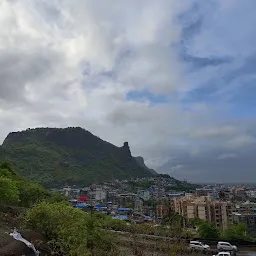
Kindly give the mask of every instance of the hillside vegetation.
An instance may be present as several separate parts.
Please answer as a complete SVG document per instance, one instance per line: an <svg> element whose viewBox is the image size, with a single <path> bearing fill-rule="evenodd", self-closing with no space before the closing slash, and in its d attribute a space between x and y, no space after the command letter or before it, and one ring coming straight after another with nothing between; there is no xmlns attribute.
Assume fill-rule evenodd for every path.
<svg viewBox="0 0 256 256"><path fill-rule="evenodd" d="M4 141L0 149L0 160L6 160L12 162L16 171L24 177L38 182L47 186L55 186L67 184L88 184L113 179L126 179L134 177L148 177L154 175L154 171L149 169L145 166L142 158L133 158L127 141L122 147L118 147L100 139L89 132L79 127L75 128L66 128L62 129L56 128L44 128L28 129L25 131L10 133Z"/></svg>

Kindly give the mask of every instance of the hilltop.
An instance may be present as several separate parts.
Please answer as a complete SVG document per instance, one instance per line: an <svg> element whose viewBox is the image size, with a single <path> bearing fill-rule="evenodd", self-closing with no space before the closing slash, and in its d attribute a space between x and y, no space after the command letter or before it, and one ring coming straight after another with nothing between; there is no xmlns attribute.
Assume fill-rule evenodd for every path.
<svg viewBox="0 0 256 256"><path fill-rule="evenodd" d="M88 131L79 127L71 127L67 128L44 128L28 129L24 131L10 133L6 138L0 148L0 160L6 160L12 162L16 171L20 173L23 177L40 182L42 184L49 186L55 186L69 184L88 184L113 179L126 179L136 177L150 177L156 173L152 170L147 168L142 157L134 158L131 153L128 142L124 142L123 147L118 147L97 137Z"/></svg>

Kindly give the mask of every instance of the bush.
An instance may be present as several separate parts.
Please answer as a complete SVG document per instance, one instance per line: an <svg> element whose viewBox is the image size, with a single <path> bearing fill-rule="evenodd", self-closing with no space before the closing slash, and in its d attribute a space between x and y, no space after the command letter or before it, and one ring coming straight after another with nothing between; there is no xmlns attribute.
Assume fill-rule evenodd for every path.
<svg viewBox="0 0 256 256"><path fill-rule="evenodd" d="M18 202L19 196L19 192L15 182L8 178L6 178L0 177L0 204L13 204Z"/></svg>
<svg viewBox="0 0 256 256"><path fill-rule="evenodd" d="M36 205L27 212L25 219L27 227L37 230L45 236L49 240L53 250L66 255L74 256L89 255L89 251L97 254L101 252L109 253L115 249L115 246L113 242L113 235L109 236L108 233L100 229L100 222L93 215L92 217L88 214L78 209L76 209L61 203L53 203L43 202Z"/></svg>
<svg viewBox="0 0 256 256"><path fill-rule="evenodd" d="M218 239L219 237L219 231L216 227L214 223L209 223L205 222L201 224L200 223L198 230L198 231L200 238L213 239Z"/></svg>
<svg viewBox="0 0 256 256"><path fill-rule="evenodd" d="M241 223L239 224L237 224L229 226L228 228L224 230L221 234L222 239L227 240L235 241L238 240L247 240L250 238L247 235L247 226L245 224Z"/></svg>
<svg viewBox="0 0 256 256"><path fill-rule="evenodd" d="M17 183L19 191L20 206L26 207L30 207L36 203L43 200L44 199L45 199L51 196L50 195L49 192L39 185L34 183L30 183L25 181L21 181Z"/></svg>
<svg viewBox="0 0 256 256"><path fill-rule="evenodd" d="M30 207L36 203L50 197L49 192L39 185L34 183L27 182L16 173L12 168L11 163L5 162L0 164L0 175L1 183L0 190L1 188L0 202L5 203L15 203L20 206L26 207Z"/></svg>
<svg viewBox="0 0 256 256"><path fill-rule="evenodd" d="M53 192L55 193L51 193L50 196L43 200L49 203L59 203L61 202L67 205L68 205L68 200L67 202L68 198L67 197L63 195L58 192Z"/></svg>

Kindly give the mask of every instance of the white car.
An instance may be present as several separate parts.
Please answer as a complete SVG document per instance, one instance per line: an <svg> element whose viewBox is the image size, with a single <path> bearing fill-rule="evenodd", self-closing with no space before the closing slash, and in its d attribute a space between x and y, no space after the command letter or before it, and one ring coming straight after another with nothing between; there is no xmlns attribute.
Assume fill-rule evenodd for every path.
<svg viewBox="0 0 256 256"><path fill-rule="evenodd" d="M195 250L199 250L203 251L210 250L210 246L202 243L203 242L195 241L191 241L189 245L189 248Z"/></svg>
<svg viewBox="0 0 256 256"><path fill-rule="evenodd" d="M219 243L218 241L217 248L219 251L234 251L236 252L237 251L237 247L234 245L229 244L231 243L225 242L220 241Z"/></svg>
<svg viewBox="0 0 256 256"><path fill-rule="evenodd" d="M216 255L212 255L215 256L231 256L230 252L220 252Z"/></svg>

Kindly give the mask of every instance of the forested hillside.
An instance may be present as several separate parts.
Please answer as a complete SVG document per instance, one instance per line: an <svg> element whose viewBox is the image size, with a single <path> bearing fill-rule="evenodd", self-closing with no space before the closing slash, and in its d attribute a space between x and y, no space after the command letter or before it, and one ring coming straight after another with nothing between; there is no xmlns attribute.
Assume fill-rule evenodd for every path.
<svg viewBox="0 0 256 256"><path fill-rule="evenodd" d="M143 164L138 162L136 158L132 157L129 146L127 141L122 147L115 146L95 136L91 133L79 127L74 128L66 128L62 129L56 128L44 128L28 129L25 131L10 133L6 138L0 148L0 160L6 160L12 162L15 168L22 176L39 182L48 186L70 184L86 184L113 179L124 179L134 177L146 177L154 175L153 171L149 169Z"/></svg>

